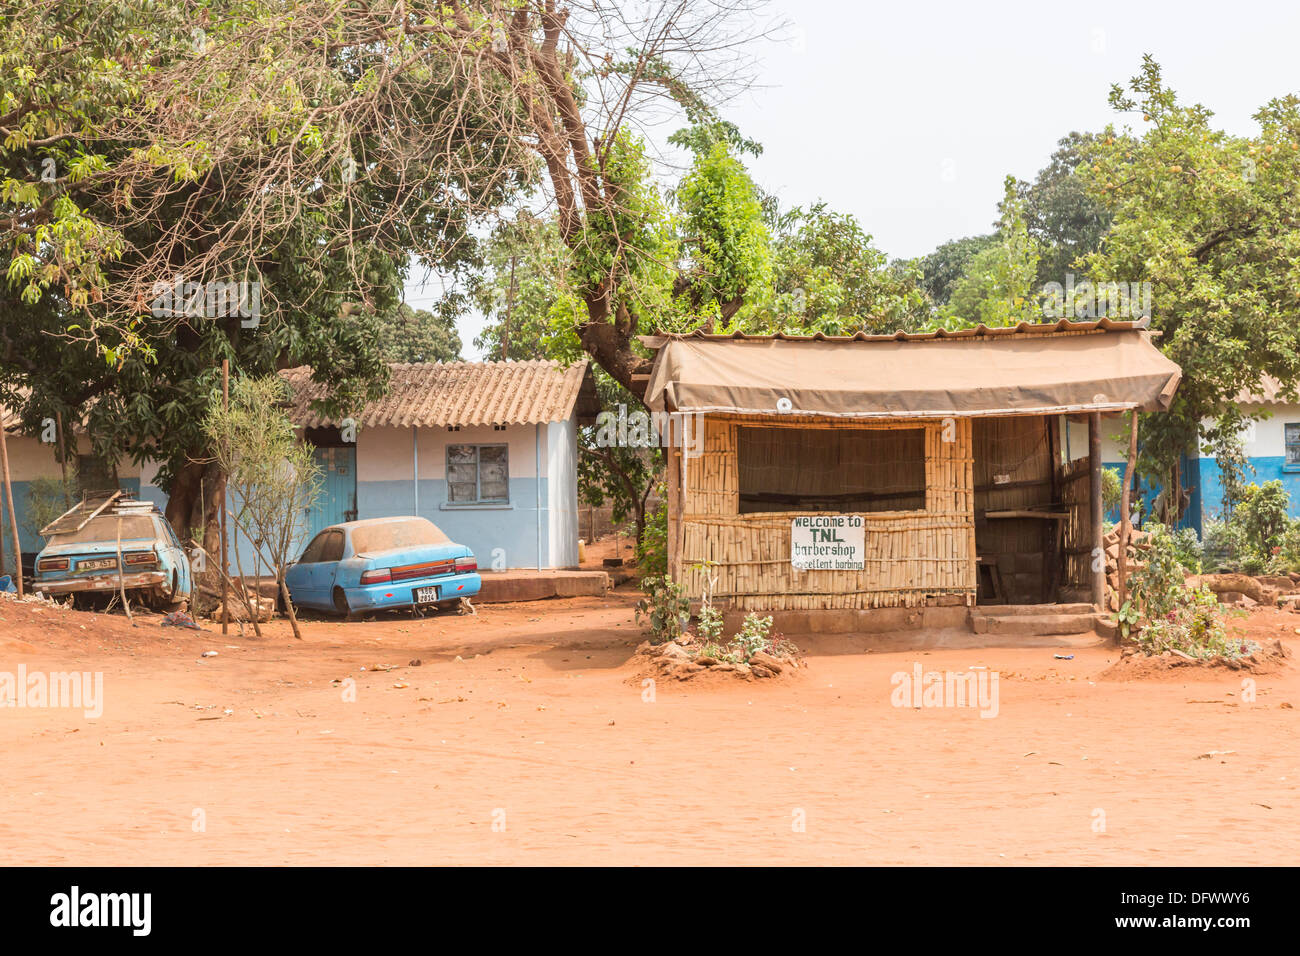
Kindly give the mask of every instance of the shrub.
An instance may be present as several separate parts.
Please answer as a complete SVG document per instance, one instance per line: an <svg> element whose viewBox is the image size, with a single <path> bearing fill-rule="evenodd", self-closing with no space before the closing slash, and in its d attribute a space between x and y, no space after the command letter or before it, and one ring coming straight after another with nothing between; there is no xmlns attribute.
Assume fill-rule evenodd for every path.
<svg viewBox="0 0 1300 956"><path fill-rule="evenodd" d="M1221 571L1237 571L1241 569L1242 559L1247 550L1245 534L1239 522L1217 520L1206 523L1204 531L1203 552L1203 563L1206 570Z"/></svg>
<svg viewBox="0 0 1300 956"><path fill-rule="evenodd" d="M1195 590L1186 590L1175 607L1164 617L1149 621L1138 633L1138 644L1147 655L1158 655L1167 651L1177 650L1192 657L1200 658L1244 656L1258 650L1258 645L1243 640L1235 641L1228 638L1225 627L1223 609L1214 593L1203 587Z"/></svg>
<svg viewBox="0 0 1300 956"><path fill-rule="evenodd" d="M1280 480L1271 480L1261 486L1251 485L1247 487L1242 502L1234 512L1233 519L1241 521L1247 545L1252 553L1267 562L1281 544L1282 538L1290 524L1289 513L1290 497Z"/></svg>
<svg viewBox="0 0 1300 956"><path fill-rule="evenodd" d="M1197 658L1219 656L1240 656L1256 649L1247 643L1228 641L1224 619L1224 610L1213 593L1204 587L1194 590L1186 586L1186 571L1181 553L1180 536L1161 525L1153 525L1148 541L1147 563L1132 576L1132 599L1121 609L1116 619L1126 636L1136 628L1136 641L1145 654L1156 655L1173 649Z"/></svg>
<svg viewBox="0 0 1300 956"><path fill-rule="evenodd" d="M1123 477L1113 469L1107 468L1102 470L1102 487L1103 507L1106 513L1118 510L1122 503Z"/></svg>
<svg viewBox="0 0 1300 956"><path fill-rule="evenodd" d="M1300 519L1289 521L1286 531L1283 533L1273 568L1276 573L1283 573L1300 572Z"/></svg>
<svg viewBox="0 0 1300 956"><path fill-rule="evenodd" d="M766 650L769 646L771 638L770 633L773 619L769 616L760 618L755 612L749 612L742 623L742 627L735 637L734 642L743 661L748 662L756 652Z"/></svg>
<svg viewBox="0 0 1300 956"><path fill-rule="evenodd" d="M1130 576L1133 596L1147 619L1164 617L1177 606L1181 594L1187 590L1185 582L1186 573L1174 536L1166 526L1152 523L1147 541L1146 564Z"/></svg>
<svg viewBox="0 0 1300 956"><path fill-rule="evenodd" d="M662 499L656 509L648 516L641 540L636 544L636 556L638 567L643 573L660 576L667 575L667 505Z"/></svg>
<svg viewBox="0 0 1300 956"><path fill-rule="evenodd" d="M1193 574L1200 574L1203 569L1203 562L1204 548L1194 529L1190 528L1182 528L1172 532L1173 545L1176 556L1180 563L1187 572Z"/></svg>
<svg viewBox="0 0 1300 956"><path fill-rule="evenodd" d="M705 574L705 583L698 620L697 631L701 639L710 645L716 645L722 638L724 627L723 613L713 602L713 591L718 578L710 573L716 562L705 562L695 566Z"/></svg>
<svg viewBox="0 0 1300 956"><path fill-rule="evenodd" d="M61 478L37 477L28 481L25 529L28 542L38 538L42 528L56 520L81 498L73 469L66 484Z"/></svg>
<svg viewBox="0 0 1300 956"><path fill-rule="evenodd" d="M667 575L644 578L640 584L645 595L637 604L635 611L637 623L644 621L648 624L650 643L660 644L675 640L681 636L690 619L689 602L685 595L683 587Z"/></svg>

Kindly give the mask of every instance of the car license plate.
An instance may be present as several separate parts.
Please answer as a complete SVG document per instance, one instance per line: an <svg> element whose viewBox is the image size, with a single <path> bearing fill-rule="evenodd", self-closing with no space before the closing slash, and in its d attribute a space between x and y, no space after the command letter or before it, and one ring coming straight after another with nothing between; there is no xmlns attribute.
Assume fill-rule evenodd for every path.
<svg viewBox="0 0 1300 956"><path fill-rule="evenodd" d="M117 562L116 558L105 558L79 561L77 566L80 571L91 571L115 568L117 567Z"/></svg>
<svg viewBox="0 0 1300 956"><path fill-rule="evenodd" d="M414 589L414 599L416 604L436 603L438 599L438 588L435 586L427 586Z"/></svg>

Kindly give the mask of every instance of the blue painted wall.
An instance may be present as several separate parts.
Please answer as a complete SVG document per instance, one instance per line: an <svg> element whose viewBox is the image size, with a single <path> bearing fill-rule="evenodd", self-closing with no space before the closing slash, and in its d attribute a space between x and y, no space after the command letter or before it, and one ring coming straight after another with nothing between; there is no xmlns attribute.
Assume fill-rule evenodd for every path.
<svg viewBox="0 0 1300 956"><path fill-rule="evenodd" d="M538 564L538 516L537 503L539 489L543 509L541 527L541 555L549 554L549 523L546 518L548 495L547 480L529 477L510 477L509 482L510 504L497 506L446 506L447 488L444 479L420 479L418 514L434 523L456 542L466 545L473 551L481 567L491 569L498 558L503 568L536 568ZM358 511L360 519L413 513L415 506L414 483L410 480L363 481L357 484ZM544 556L542 566L547 566Z"/></svg>
<svg viewBox="0 0 1300 956"><path fill-rule="evenodd" d="M1254 469L1254 475L1247 474L1247 480L1260 485L1272 480L1280 480L1290 495L1290 515L1294 518L1300 518L1300 467L1286 465L1284 456L1250 457L1249 462ZM1223 491L1221 471L1217 461L1212 458L1202 458L1201 469L1205 521L1221 518L1223 509Z"/></svg>
<svg viewBox="0 0 1300 956"><path fill-rule="evenodd" d="M28 499L29 490L31 483L27 481L13 481L12 485L14 496L14 504L20 535L20 545L24 554L35 554L44 548L45 541L31 529L31 509ZM4 543L6 558L11 560L12 546L9 541L9 526L6 510L0 524L0 538ZM138 496L140 495L140 478L120 478L120 486ZM0 491L0 507L3 507L3 493Z"/></svg>
<svg viewBox="0 0 1300 956"><path fill-rule="evenodd" d="M1202 460L1184 457L1182 461L1183 479L1184 486L1191 488L1191 498L1187 510L1177 524L1178 528L1191 528L1201 535L1203 525L1203 513L1202 508L1203 494L1202 487L1203 477ZM1143 515L1151 515L1154 502L1160 491L1160 486L1140 478L1138 486L1143 504ZM1116 473L1122 482L1126 468L1126 462L1103 462L1103 467ZM1121 520L1117 506L1109 510L1106 516L1107 521L1117 523Z"/></svg>

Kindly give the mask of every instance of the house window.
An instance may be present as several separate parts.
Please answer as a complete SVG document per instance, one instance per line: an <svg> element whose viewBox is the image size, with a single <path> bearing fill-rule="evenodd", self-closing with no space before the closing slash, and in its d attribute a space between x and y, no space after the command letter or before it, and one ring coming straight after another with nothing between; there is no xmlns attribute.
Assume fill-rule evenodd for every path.
<svg viewBox="0 0 1300 956"><path fill-rule="evenodd" d="M918 428L897 429L742 427L738 430L739 513L806 511L847 513L924 510L926 489L925 430Z"/></svg>
<svg viewBox="0 0 1300 956"><path fill-rule="evenodd" d="M1284 430L1285 452L1285 462L1286 466L1300 468L1300 422L1285 423Z"/></svg>
<svg viewBox="0 0 1300 956"><path fill-rule="evenodd" d="M508 474L508 446L503 444L484 445L452 444L447 447L448 504L507 503L509 499Z"/></svg>
<svg viewBox="0 0 1300 956"><path fill-rule="evenodd" d="M77 480L79 492L90 492L116 490L119 486L114 470L104 457L96 455L77 455Z"/></svg>

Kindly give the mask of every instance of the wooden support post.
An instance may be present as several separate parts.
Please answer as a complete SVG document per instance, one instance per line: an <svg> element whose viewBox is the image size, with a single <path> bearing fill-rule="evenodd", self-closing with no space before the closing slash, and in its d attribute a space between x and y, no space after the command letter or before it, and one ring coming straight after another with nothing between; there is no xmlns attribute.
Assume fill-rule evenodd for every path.
<svg viewBox="0 0 1300 956"><path fill-rule="evenodd" d="M223 476L221 494L220 536L222 583L222 635L228 634L229 612L229 569L227 541L227 497L229 474ZM222 383L223 411L228 413L229 391L229 359L222 359Z"/></svg>
<svg viewBox="0 0 1300 956"><path fill-rule="evenodd" d="M1046 603L1053 604L1057 602L1063 569L1063 521L1044 521L1045 555L1046 559L1043 577L1043 589L1042 600ZM1045 420L1049 453L1050 510L1056 511L1062 508L1061 483L1060 417L1048 416Z"/></svg>
<svg viewBox="0 0 1300 956"><path fill-rule="evenodd" d="M9 524L12 537L15 566L14 578L19 598L24 597L24 590L20 543L14 503L3 421L0 419L0 476L3 480L3 488Z"/></svg>
<svg viewBox="0 0 1300 956"><path fill-rule="evenodd" d="M1130 441L1121 502L1120 533L1118 560L1118 598L1121 609L1126 602L1128 596L1127 573L1127 557L1131 526L1131 494L1138 447L1138 412L1134 410L1131 417Z"/></svg>
<svg viewBox="0 0 1300 956"><path fill-rule="evenodd" d="M1090 487L1091 537L1092 548L1091 557L1093 602L1099 610L1105 610L1106 596L1106 579L1103 525L1104 517L1101 448L1101 414L1094 412L1089 415Z"/></svg>
<svg viewBox="0 0 1300 956"><path fill-rule="evenodd" d="M65 508L70 509L72 505L72 491L69 476L68 458L61 413L56 411L56 439L58 446L58 460L60 464L63 484L64 488Z"/></svg>

